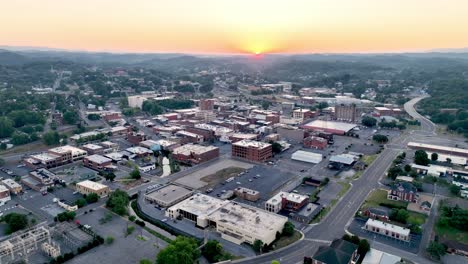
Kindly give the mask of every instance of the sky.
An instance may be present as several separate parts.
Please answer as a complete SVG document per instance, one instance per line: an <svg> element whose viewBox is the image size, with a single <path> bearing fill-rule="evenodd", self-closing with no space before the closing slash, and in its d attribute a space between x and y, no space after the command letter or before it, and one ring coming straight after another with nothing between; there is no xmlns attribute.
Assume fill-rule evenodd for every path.
<svg viewBox="0 0 468 264"><path fill-rule="evenodd" d="M135 52L229 53L359 53L424 51L442 48L468 48L468 0L462 0L0 0L0 45L44 47L94 51Z"/></svg>

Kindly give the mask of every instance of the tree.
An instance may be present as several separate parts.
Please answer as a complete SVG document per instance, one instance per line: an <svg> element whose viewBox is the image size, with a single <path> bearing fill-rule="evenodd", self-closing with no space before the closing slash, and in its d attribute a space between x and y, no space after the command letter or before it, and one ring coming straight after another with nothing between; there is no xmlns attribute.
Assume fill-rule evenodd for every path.
<svg viewBox="0 0 468 264"><path fill-rule="evenodd" d="M446 249L444 245L435 241L431 241L431 242L427 248L426 251L430 254L431 258L438 260L440 260L441 256L445 255L446 253Z"/></svg>
<svg viewBox="0 0 468 264"><path fill-rule="evenodd" d="M127 213L127 207L129 202L129 198L127 193L126 192L119 189L116 189L109 197L109 198L106 203L106 206L119 215L126 215Z"/></svg>
<svg viewBox="0 0 468 264"><path fill-rule="evenodd" d="M222 246L218 241L214 240L209 240L205 245L202 250L202 254L206 257L208 261L212 263L219 262L222 256L223 252L223 248Z"/></svg>
<svg viewBox="0 0 468 264"><path fill-rule="evenodd" d="M450 158L446 158L446 160L447 164L451 164L452 160Z"/></svg>
<svg viewBox="0 0 468 264"><path fill-rule="evenodd" d="M408 211L404 209L400 209L396 210L394 209L390 215L390 219L401 223L406 224L407 220L409 217L409 213Z"/></svg>
<svg viewBox="0 0 468 264"><path fill-rule="evenodd" d="M3 142L1 143L0 144L0 150L6 150L7 148L7 144Z"/></svg>
<svg viewBox="0 0 468 264"><path fill-rule="evenodd" d="M356 245L358 245L360 242L360 240L358 236L354 235L352 236L351 237L351 241L349 241Z"/></svg>
<svg viewBox="0 0 468 264"><path fill-rule="evenodd" d="M431 161L437 161L438 159L438 154L434 152L434 153L431 154Z"/></svg>
<svg viewBox="0 0 468 264"><path fill-rule="evenodd" d="M150 260L146 259L141 259L139 262L139 264L152 264L154 263Z"/></svg>
<svg viewBox="0 0 468 264"><path fill-rule="evenodd" d="M116 176L113 172L109 172L104 174L104 178L109 181L113 182L116 177Z"/></svg>
<svg viewBox="0 0 468 264"><path fill-rule="evenodd" d="M56 145L60 143L60 136L58 132L54 131L50 131L50 132L45 133L42 138L43 138L43 142L47 145Z"/></svg>
<svg viewBox="0 0 468 264"><path fill-rule="evenodd" d="M276 154L280 153L282 151L282 147L281 144L280 144L277 142L273 142L272 145L272 152Z"/></svg>
<svg viewBox="0 0 468 264"><path fill-rule="evenodd" d="M369 250L370 250L370 246L369 242L365 239L361 239L358 244L358 254L363 257L361 257L362 259Z"/></svg>
<svg viewBox="0 0 468 264"><path fill-rule="evenodd" d="M459 195L461 189L462 188L454 184L451 184L449 188L450 192L451 193L457 196Z"/></svg>
<svg viewBox="0 0 468 264"><path fill-rule="evenodd" d="M200 254L197 243L195 239L182 236L178 236L175 240L171 241L168 246L160 251L157 256L156 264L191 264L195 262L199 258Z"/></svg>
<svg viewBox="0 0 468 264"><path fill-rule="evenodd" d="M87 203L94 203L98 201L99 199L99 195L98 195L95 193L89 193L91 194L87 194L85 198Z"/></svg>
<svg viewBox="0 0 468 264"><path fill-rule="evenodd" d="M106 237L106 244L110 244L109 245L113 243L115 239L115 238L111 236L107 236L109 237Z"/></svg>
<svg viewBox="0 0 468 264"><path fill-rule="evenodd" d="M271 103L267 101L263 101L262 103L262 107L265 111L266 110L269 108L270 104Z"/></svg>
<svg viewBox="0 0 468 264"><path fill-rule="evenodd" d="M11 136L14 130L13 123L13 121L6 117L0 117L0 138L4 138L9 137Z"/></svg>
<svg viewBox="0 0 468 264"><path fill-rule="evenodd" d="M369 127L373 127L377 124L377 120L375 118L367 116L365 116L364 118L363 116L361 123L365 126Z"/></svg>
<svg viewBox="0 0 468 264"><path fill-rule="evenodd" d="M379 134L376 134L371 138L378 143L387 143L389 139L388 138L387 136Z"/></svg>
<svg viewBox="0 0 468 264"><path fill-rule="evenodd" d="M419 165L427 166L428 165L430 161L427 154L424 150L418 150L415 152L414 161L415 163Z"/></svg>
<svg viewBox="0 0 468 264"><path fill-rule="evenodd" d="M411 170L411 165L407 164L404 166L404 171L406 172L410 172Z"/></svg>
<svg viewBox="0 0 468 264"><path fill-rule="evenodd" d="M130 173L130 177L133 179L137 179L135 180L141 179L141 174L139 170L137 169L139 168L134 168L134 170Z"/></svg>
<svg viewBox="0 0 468 264"><path fill-rule="evenodd" d="M84 207L87 203L85 199L81 198L75 201L75 205L79 206L77 207L80 208Z"/></svg>
<svg viewBox="0 0 468 264"><path fill-rule="evenodd" d="M28 226L28 220L26 215L17 213L10 213L6 215L1 219L8 225L7 228L6 233L9 234L24 229Z"/></svg>
<svg viewBox="0 0 468 264"><path fill-rule="evenodd" d="M256 239L253 244L253 248L255 252L260 252L264 244L261 240Z"/></svg>
<svg viewBox="0 0 468 264"><path fill-rule="evenodd" d="M76 124L79 119L79 117L76 111L66 111L63 115L63 119L66 124Z"/></svg>
<svg viewBox="0 0 468 264"><path fill-rule="evenodd" d="M75 218L76 214L75 212L67 211L62 213L61 213L56 216L54 220L61 222L73 220Z"/></svg>
<svg viewBox="0 0 468 264"><path fill-rule="evenodd" d="M288 236L292 236L294 233L294 224L292 222L288 221L289 222L286 222L283 228L282 233L283 235Z"/></svg>

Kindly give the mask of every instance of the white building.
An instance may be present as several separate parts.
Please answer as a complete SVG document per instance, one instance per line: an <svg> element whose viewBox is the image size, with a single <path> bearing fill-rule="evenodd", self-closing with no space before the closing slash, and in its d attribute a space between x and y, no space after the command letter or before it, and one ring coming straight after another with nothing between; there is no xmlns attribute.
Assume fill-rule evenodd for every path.
<svg viewBox="0 0 468 264"><path fill-rule="evenodd" d="M289 205L291 209L298 210L309 201L309 197L308 196L292 193L284 192L282 191L277 194L268 200L265 204L265 210L270 212L277 213L281 210Z"/></svg>
<svg viewBox="0 0 468 264"><path fill-rule="evenodd" d="M0 185L0 205L3 205L7 202L11 200L10 192L8 188L3 185Z"/></svg>
<svg viewBox="0 0 468 264"><path fill-rule="evenodd" d="M128 101L128 103L129 107L136 108L140 108L141 110L144 101L148 100L149 99L145 96L137 95L133 96L131 96L127 97Z"/></svg>
<svg viewBox="0 0 468 264"><path fill-rule="evenodd" d="M367 231L373 232L382 235L397 239L398 240L409 242L410 240L410 229L384 222L370 218L369 218L366 223L364 227Z"/></svg>
<svg viewBox="0 0 468 264"><path fill-rule="evenodd" d="M166 216L173 218L183 217L195 222L198 226L204 228L210 226L214 226L217 231L221 233L222 238L237 244L240 244L244 242L253 244L255 240L260 240L265 244L270 244L275 240L277 232L281 233L285 223L289 220L287 217L274 214L261 209L236 202L226 200L222 200L202 194L197 193L191 197L171 207L166 210Z"/></svg>
<svg viewBox="0 0 468 264"><path fill-rule="evenodd" d="M50 149L47 151L51 154L58 155L62 157L67 157L71 159L71 161L74 161L82 159L86 156L87 156L87 151L83 150L79 148L68 145L63 146Z"/></svg>
<svg viewBox="0 0 468 264"><path fill-rule="evenodd" d="M324 155L317 153L310 152L299 150L292 154L291 159L294 160L311 163L316 164L320 163L322 160Z"/></svg>

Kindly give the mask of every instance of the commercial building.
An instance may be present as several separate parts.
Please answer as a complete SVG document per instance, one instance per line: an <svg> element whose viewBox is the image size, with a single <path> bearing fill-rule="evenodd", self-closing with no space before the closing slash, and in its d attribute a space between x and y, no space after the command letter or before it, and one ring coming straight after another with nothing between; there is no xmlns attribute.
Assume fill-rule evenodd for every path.
<svg viewBox="0 0 468 264"><path fill-rule="evenodd" d="M322 154L299 150L292 154L291 159L294 160L311 163L316 164L320 163L321 162L323 158Z"/></svg>
<svg viewBox="0 0 468 264"><path fill-rule="evenodd" d="M265 204L265 210L270 212L277 213L282 210L293 211L298 211L304 206L309 203L309 196L292 193L284 192L282 191L277 194L268 200Z"/></svg>
<svg viewBox="0 0 468 264"><path fill-rule="evenodd" d="M47 168L52 168L65 164L66 162L61 159L60 160L60 156L47 153L42 153L38 154L32 155L28 158L24 159L24 163L29 167L34 169L42 167Z"/></svg>
<svg viewBox="0 0 468 264"><path fill-rule="evenodd" d="M148 98L144 96L137 95L133 96L127 96L128 102L129 107L134 108L140 108L141 110L144 101L148 100Z"/></svg>
<svg viewBox="0 0 468 264"><path fill-rule="evenodd" d="M235 133L231 135L230 135L229 139L231 143L233 143L244 140L257 140L259 135L257 134L249 134L239 133Z"/></svg>
<svg viewBox="0 0 468 264"><path fill-rule="evenodd" d="M126 151L137 157L145 157L153 154L153 152L149 149L143 147L137 146L133 147L131 147L126 149Z"/></svg>
<svg viewBox="0 0 468 264"><path fill-rule="evenodd" d="M357 252L358 246L350 242L346 241L342 239L337 239L332 242L330 246L320 246L317 251L311 259L312 261L309 260L309 263L318 264L354 264L358 262L359 256ZM303 262L306 263L306 261Z"/></svg>
<svg viewBox="0 0 468 264"><path fill-rule="evenodd" d="M10 192L14 194L18 194L22 192L22 186L15 181L11 179L4 179L6 180L2 180L2 184L6 186L9 190Z"/></svg>
<svg viewBox="0 0 468 264"><path fill-rule="evenodd" d="M388 193L387 199L392 200L411 202L417 202L419 196L417 193L417 189L413 184L406 182L396 182L391 186L391 190Z"/></svg>
<svg viewBox="0 0 468 264"><path fill-rule="evenodd" d="M96 154L94 155L88 156L83 159L83 162L84 166L85 166L98 171L107 170L111 170L115 168L112 164L112 159Z"/></svg>
<svg viewBox="0 0 468 264"><path fill-rule="evenodd" d="M186 188L172 184L168 184L170 185L165 185L153 190L145 194L145 200L153 204L156 204L164 208L169 207L188 198L192 195L192 191Z"/></svg>
<svg viewBox="0 0 468 264"><path fill-rule="evenodd" d="M304 120L312 118L316 116L316 112L308 109L297 109L293 111L293 118L297 119Z"/></svg>
<svg viewBox="0 0 468 264"><path fill-rule="evenodd" d="M299 128L287 125L279 124L277 125L276 126L276 131L280 136L282 138L291 142L298 143L302 142L303 140L305 135L304 130Z"/></svg>
<svg viewBox="0 0 468 264"><path fill-rule="evenodd" d="M172 155L174 159L178 161L183 163L196 164L202 163L219 157L219 148L212 146L204 146L192 144L187 144L173 149Z"/></svg>
<svg viewBox="0 0 468 264"><path fill-rule="evenodd" d="M310 148L323 150L324 149L328 146L328 140L324 138L313 136L309 136L304 139L303 142L304 147Z"/></svg>
<svg viewBox="0 0 468 264"><path fill-rule="evenodd" d="M313 121L308 123L304 125L303 126L304 129L315 131L321 131L333 134L339 135L343 135L349 132L357 126L357 125L353 124L340 122L330 121L319 120L315 120Z"/></svg>
<svg viewBox="0 0 468 264"><path fill-rule="evenodd" d="M232 157L244 159L255 162L263 162L269 160L272 156L272 145L268 143L261 142L248 140L242 140L232 144Z"/></svg>
<svg viewBox="0 0 468 264"><path fill-rule="evenodd" d="M104 149L104 147L100 145L94 144L86 144L80 147L87 152L90 155L103 153Z"/></svg>
<svg viewBox="0 0 468 264"><path fill-rule="evenodd" d="M351 104L347 105L343 104L337 104L335 107L335 119L339 121L351 122L353 123L357 121L358 116L358 112L357 108L355 104Z"/></svg>
<svg viewBox="0 0 468 264"><path fill-rule="evenodd" d="M47 150L49 154L60 156L61 160L68 162L71 162L83 159L87 154L87 152L86 151L79 148L67 145L59 147L58 147Z"/></svg>
<svg viewBox="0 0 468 264"><path fill-rule="evenodd" d="M141 132L136 132L132 131L127 134L127 141L134 145L138 145L141 142L147 139L147 135Z"/></svg>
<svg viewBox="0 0 468 264"><path fill-rule="evenodd" d="M161 139L159 140L147 140L140 142L139 146L150 149L154 151L158 151L163 149L166 150L172 150L177 147L180 146L178 143L170 140Z"/></svg>
<svg viewBox="0 0 468 264"><path fill-rule="evenodd" d="M361 263L364 264L392 264L401 263L401 257L371 248L366 254L365 257Z"/></svg>
<svg viewBox="0 0 468 264"><path fill-rule="evenodd" d="M95 182L89 180L85 180L76 184L76 190L80 193L84 195L87 195L91 193L94 193L100 196L100 197L104 197L108 195L110 191L109 187L103 184Z"/></svg>
<svg viewBox="0 0 468 264"><path fill-rule="evenodd" d="M390 216L389 210L385 207L380 207L376 208L372 207L364 210L363 214L368 217L374 219L380 220L381 221L388 222L389 220L389 214Z"/></svg>
<svg viewBox="0 0 468 264"><path fill-rule="evenodd" d="M197 226L204 228L211 226L215 228L220 233L222 238L237 244L245 243L253 244L255 240L259 240L268 245L274 241L278 232L281 233L285 223L288 221L287 217L274 214L254 207L231 201L222 200L198 193L187 199L171 207L166 210L166 216L173 218L185 218L196 223Z"/></svg>
<svg viewBox="0 0 468 264"><path fill-rule="evenodd" d="M201 135L197 134L182 130L175 132L175 135L180 138L181 144L192 143L201 143L204 141L204 137Z"/></svg>
<svg viewBox="0 0 468 264"><path fill-rule="evenodd" d="M201 99L199 102L199 109L202 111L212 111L214 108L215 100L213 99Z"/></svg>
<svg viewBox="0 0 468 264"><path fill-rule="evenodd" d="M258 191L250 189L243 187L238 187L234 190L234 194L238 197L242 199L255 202L256 201L259 199L260 199L260 194Z"/></svg>
<svg viewBox="0 0 468 264"><path fill-rule="evenodd" d="M0 206L5 204L7 202L11 200L10 192L8 188L6 186L2 185L0 185Z"/></svg>
<svg viewBox="0 0 468 264"><path fill-rule="evenodd" d="M369 218L366 223L364 227L367 231L373 232L376 233L399 240L409 242L410 240L410 229L384 222L370 218Z"/></svg>
<svg viewBox="0 0 468 264"><path fill-rule="evenodd" d="M418 150L422 150L444 154L458 156L464 157L468 158L468 150L459 148L442 146L413 142L409 142L407 145L409 148Z"/></svg>

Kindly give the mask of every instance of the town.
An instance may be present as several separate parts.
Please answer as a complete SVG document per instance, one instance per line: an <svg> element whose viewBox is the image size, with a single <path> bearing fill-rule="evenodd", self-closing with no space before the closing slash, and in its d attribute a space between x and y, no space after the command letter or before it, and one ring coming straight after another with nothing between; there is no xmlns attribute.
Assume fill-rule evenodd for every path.
<svg viewBox="0 0 468 264"><path fill-rule="evenodd" d="M419 105L432 98L426 85L405 85L389 79L370 79L363 83L337 80L329 85L305 86L287 79L269 83L266 77L242 74L214 67L173 76L152 69L77 65L48 66L40 71L52 87L42 87L36 82L17 98L2 97L4 116L0 117L1 159L0 212L4 236L0 242L0 263L85 263L153 263L157 255L157 263L175 263L179 250L177 243L189 246L193 252L184 252L204 264L225 261L238 263L431 263L443 257L447 263L463 263L468 255L467 225L468 195L468 145L457 127L442 128L420 112ZM458 109L441 109L442 113L461 115ZM13 85L0 76L5 92ZM348 88L362 86L359 95Z"/></svg>

